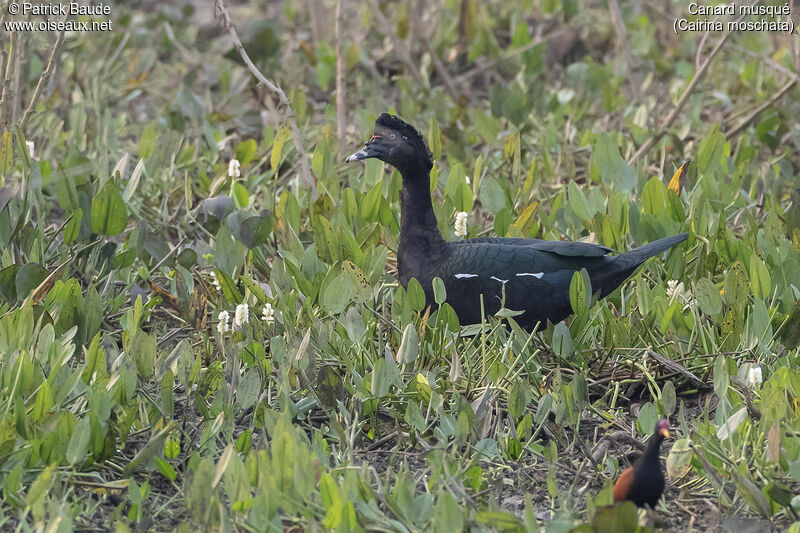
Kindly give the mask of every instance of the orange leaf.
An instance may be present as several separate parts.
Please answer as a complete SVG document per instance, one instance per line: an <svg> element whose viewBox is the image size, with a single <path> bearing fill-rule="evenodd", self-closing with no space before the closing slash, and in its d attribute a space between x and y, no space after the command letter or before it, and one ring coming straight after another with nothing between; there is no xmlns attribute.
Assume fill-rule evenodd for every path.
<svg viewBox="0 0 800 533"><path fill-rule="evenodd" d="M673 175L668 185L668 189L674 191L676 195L680 195L680 188L688 170L690 163L689 159L679 167Z"/></svg>

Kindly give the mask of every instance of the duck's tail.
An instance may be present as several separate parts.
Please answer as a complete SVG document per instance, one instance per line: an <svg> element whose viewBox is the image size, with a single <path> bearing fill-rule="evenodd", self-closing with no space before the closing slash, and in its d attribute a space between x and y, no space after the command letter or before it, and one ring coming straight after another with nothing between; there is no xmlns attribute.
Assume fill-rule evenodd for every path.
<svg viewBox="0 0 800 533"><path fill-rule="evenodd" d="M617 256L614 262L615 266L621 270L633 270L648 259L684 241L688 238L688 233L682 233L676 235L656 240Z"/></svg>

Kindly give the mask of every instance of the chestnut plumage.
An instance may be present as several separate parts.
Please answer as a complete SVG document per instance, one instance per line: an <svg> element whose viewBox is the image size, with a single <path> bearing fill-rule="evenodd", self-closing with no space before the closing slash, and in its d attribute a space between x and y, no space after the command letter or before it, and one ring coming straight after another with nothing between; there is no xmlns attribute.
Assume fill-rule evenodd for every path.
<svg viewBox="0 0 800 533"><path fill-rule="evenodd" d="M660 453L661 444L665 438L669 438L669 425L667 420L658 420L653 435L649 440L645 452L634 464L623 472L615 484L613 494L615 502L632 501L639 507L644 507L645 503L654 509L660 499L665 487L665 479L661 468Z"/></svg>

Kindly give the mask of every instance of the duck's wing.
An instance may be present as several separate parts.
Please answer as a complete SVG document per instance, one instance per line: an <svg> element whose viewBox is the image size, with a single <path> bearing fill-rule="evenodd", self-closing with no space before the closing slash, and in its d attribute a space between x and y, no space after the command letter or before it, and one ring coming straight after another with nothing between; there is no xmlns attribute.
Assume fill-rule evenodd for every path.
<svg viewBox="0 0 800 533"><path fill-rule="evenodd" d="M456 245L491 244L504 244L516 246L521 246L544 252L549 252L566 257L598 257L603 256L609 253L618 253L614 250L600 245L590 243L569 241L561 241L524 238L483 237L454 241L449 244Z"/></svg>
<svg viewBox="0 0 800 533"><path fill-rule="evenodd" d="M547 249L550 245L544 244L545 249L527 239L522 244L506 241L487 241L457 244L450 247L449 253L439 272L447 291L447 300L460 316L479 317L481 294L487 315L496 312L502 300L506 308L527 312L538 319L559 320L569 313L569 287L574 273L585 267L590 275L602 269L615 258L598 252L599 247L577 243L575 247L557 246L557 250ZM558 241L541 241L547 243Z"/></svg>

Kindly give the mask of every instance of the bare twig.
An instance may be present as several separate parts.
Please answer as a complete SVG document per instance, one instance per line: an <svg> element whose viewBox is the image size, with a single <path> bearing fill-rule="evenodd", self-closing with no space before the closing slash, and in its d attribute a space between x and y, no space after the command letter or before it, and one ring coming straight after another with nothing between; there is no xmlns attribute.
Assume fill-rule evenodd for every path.
<svg viewBox="0 0 800 533"><path fill-rule="evenodd" d="M345 64L342 29L343 21L343 4L346 0L337 0L335 16L336 20L335 28L336 50L336 105L337 127L337 135L338 147L344 143L346 115L345 106L345 82L344 78Z"/></svg>
<svg viewBox="0 0 800 533"><path fill-rule="evenodd" d="M13 86L11 90L12 99L11 112L11 121L16 122L20 108L20 99L22 83L21 77L23 61L23 52L26 48L29 40L26 33L15 32L18 36L16 50L14 58Z"/></svg>
<svg viewBox="0 0 800 533"><path fill-rule="evenodd" d="M609 0L609 8L617 37L618 45L622 49L628 72L628 78L632 89L636 98L639 99L641 95L639 85L634 74L634 59L630 45L626 35L626 31L619 3L615 0Z"/></svg>
<svg viewBox="0 0 800 533"><path fill-rule="evenodd" d="M264 76L252 62L244 48L223 0L215 0L215 8L229 34L234 42L235 47L238 53L256 79L265 86L277 96L281 104L285 108L286 116L290 126L294 146L298 153L301 167L303 182L311 191L312 199L316 199L316 184L309 167L307 155L303 147L298 128L290 102L282 89Z"/></svg>
<svg viewBox="0 0 800 533"><path fill-rule="evenodd" d="M708 39L710 35L710 31L705 31L699 43L695 58L695 70L699 70L701 66L701 60L702 52L705 46L705 44Z"/></svg>
<svg viewBox="0 0 800 533"><path fill-rule="evenodd" d="M383 33L390 38L395 49L403 62L411 73L415 80L420 84L427 85L422 75L412 57L409 51L393 30L391 22L384 16L375 0L367 0L370 7L370 13L375 16L383 29Z"/></svg>
<svg viewBox="0 0 800 533"><path fill-rule="evenodd" d="M5 63L5 70L2 81L2 89L0 92L0 129L4 129L6 125L10 122L8 118L10 114L7 112L8 102L8 97L10 93L9 87L12 80L12 75L14 68L15 57L19 39L17 30L10 33L10 41L8 53Z"/></svg>
<svg viewBox="0 0 800 533"><path fill-rule="evenodd" d="M662 125L660 130L647 139L643 145L636 151L630 159L628 163L633 163L649 151L666 133L667 128L671 126L686 103L700 81L705 75L708 68L713 60L727 40L735 32L725 32L702 64L696 71L691 81L687 86L677 104L667 117ZM741 21L745 16L743 13L737 20L737 22Z"/></svg>
<svg viewBox="0 0 800 533"><path fill-rule="evenodd" d="M646 351L647 355L649 356L661 365L671 371L679 374L686 378L699 390L705 390L711 388L706 383L686 368L674 361L648 348Z"/></svg>
<svg viewBox="0 0 800 533"><path fill-rule="evenodd" d="M652 135L633 155L628 163L633 163L650 150L666 133L666 129L670 127L677 117L698 84L705 74L712 61L733 32L725 32L709 55L697 71L690 82L687 86L678 102L662 124L660 131Z"/></svg>
<svg viewBox="0 0 800 533"><path fill-rule="evenodd" d="M752 121L756 119L761 112L772 105L793 87L797 84L800 75L795 75L792 79L781 87L771 98L755 108L745 119L736 126L725 133L726 137L730 138L738 134L747 127Z"/></svg>
<svg viewBox="0 0 800 533"><path fill-rule="evenodd" d="M570 33L574 33L574 28L565 27L543 36L535 39L528 43L517 48L506 51L502 56L475 67L459 75L455 82L461 83L501 63L536 47L543 43Z"/></svg>
<svg viewBox="0 0 800 533"><path fill-rule="evenodd" d="M35 107L41 95L42 90L46 82L50 77L55 69L56 62L54 60L60 49L65 30L62 28L58 34L55 42L51 50L47 65L45 70L40 77L35 88L34 93L24 113L20 122L20 127L24 126L30 114Z"/></svg>
<svg viewBox="0 0 800 533"><path fill-rule="evenodd" d="M424 44L432 59L434 68L442 79L451 95L454 99L458 99L459 93L452 78L428 40L424 40Z"/></svg>

